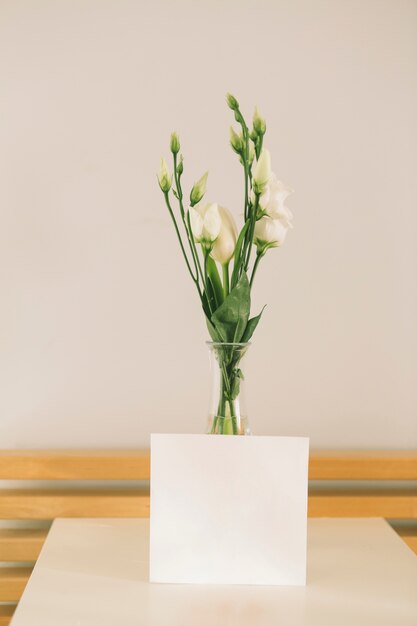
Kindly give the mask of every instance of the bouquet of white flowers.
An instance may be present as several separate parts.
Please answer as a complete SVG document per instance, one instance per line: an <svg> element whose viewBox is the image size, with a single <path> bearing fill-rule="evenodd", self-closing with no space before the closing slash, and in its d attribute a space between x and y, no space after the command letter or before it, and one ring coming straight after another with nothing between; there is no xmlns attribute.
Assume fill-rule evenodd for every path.
<svg viewBox="0 0 417 626"><path fill-rule="evenodd" d="M173 161L173 175L169 169L165 159L161 159L158 181L175 228L185 262L198 293L220 369L219 398L209 431L213 433L243 434L245 430L240 424L239 393L242 376L240 361L261 317L262 312L250 318L251 290L260 261L269 249L279 247L284 242L288 229L292 227L292 213L284 203L292 190L280 181L271 170L270 152L263 145L267 125L255 107L252 129L248 127L235 97L228 93L227 102L239 126L239 131L230 128L230 144L243 166L244 184L243 224L239 233L232 214L216 202L202 203L206 192L207 172L192 186L188 204L185 200L181 183L185 161L180 153L180 142L177 134L172 132L170 145ZM179 210L174 212L172 194ZM252 259L253 248L257 255Z"/></svg>

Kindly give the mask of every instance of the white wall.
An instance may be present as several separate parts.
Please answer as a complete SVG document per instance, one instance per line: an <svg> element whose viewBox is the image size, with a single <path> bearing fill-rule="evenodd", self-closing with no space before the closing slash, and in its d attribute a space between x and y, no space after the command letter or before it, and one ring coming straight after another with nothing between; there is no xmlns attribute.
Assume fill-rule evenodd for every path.
<svg viewBox="0 0 417 626"><path fill-rule="evenodd" d="M260 268L254 295L254 312L268 302L248 363L247 379L252 427L257 434L310 434L313 446L358 447L409 447L417 445L417 186L417 3L413 0L278 0L194 2L182 0L135 1L121 0L2 0L0 4L0 344L0 447L94 447L147 445L150 431L204 431L208 396L208 370L203 319L154 176L161 152L168 156L167 143L171 129L179 131L186 160L186 183L210 169L208 197L228 205L239 216L242 200L241 169L228 146L228 127L232 119L223 97L232 90L249 116L257 102L268 122L267 144L273 155L273 169L297 191L290 201L296 223L283 249L271 251Z"/></svg>

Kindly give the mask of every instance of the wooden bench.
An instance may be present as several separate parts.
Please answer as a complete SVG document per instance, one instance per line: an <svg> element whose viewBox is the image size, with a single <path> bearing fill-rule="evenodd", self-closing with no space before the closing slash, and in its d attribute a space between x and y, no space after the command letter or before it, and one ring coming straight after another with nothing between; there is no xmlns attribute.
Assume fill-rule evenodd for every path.
<svg viewBox="0 0 417 626"><path fill-rule="evenodd" d="M21 596L46 536L51 522L55 517L145 517L149 515L149 450L99 451L34 451L0 450L0 481L31 481L29 486L7 487L0 489L0 519L4 527L0 528L0 562L7 565L0 568L0 626L4 626L9 623L17 602ZM315 517L383 517L389 520L409 546L417 553L417 488L412 481L417 481L417 451L349 452L319 451L311 453L310 464L309 515ZM96 481L93 487L84 481ZM16 528L16 521L26 526ZM116 486L109 481L118 481Z"/></svg>

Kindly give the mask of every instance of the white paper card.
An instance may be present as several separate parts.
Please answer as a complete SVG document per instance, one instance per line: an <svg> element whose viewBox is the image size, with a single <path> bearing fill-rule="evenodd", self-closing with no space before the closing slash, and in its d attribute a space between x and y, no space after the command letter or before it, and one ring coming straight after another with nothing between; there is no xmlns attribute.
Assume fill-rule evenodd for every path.
<svg viewBox="0 0 417 626"><path fill-rule="evenodd" d="M291 437L151 434L150 582L170 583L259 584L266 585L305 585L306 576L308 460L309 438Z"/></svg>

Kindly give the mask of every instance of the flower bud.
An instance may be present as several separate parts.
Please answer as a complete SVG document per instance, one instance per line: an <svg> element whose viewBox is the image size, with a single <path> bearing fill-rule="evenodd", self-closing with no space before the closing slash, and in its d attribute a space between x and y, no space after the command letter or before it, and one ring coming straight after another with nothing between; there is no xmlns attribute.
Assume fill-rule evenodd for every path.
<svg viewBox="0 0 417 626"><path fill-rule="evenodd" d="M239 107L238 101L236 99L232 94L228 93L226 94L226 98L228 105L232 110L236 111Z"/></svg>
<svg viewBox="0 0 417 626"><path fill-rule="evenodd" d="M183 172L184 169L183 164L183 157L181 154L180 159L177 165L177 172L179 176L181 176Z"/></svg>
<svg viewBox="0 0 417 626"><path fill-rule="evenodd" d="M271 172L271 163L269 150L263 149L256 164L255 169L253 176L253 182L256 193L262 193L269 180Z"/></svg>
<svg viewBox="0 0 417 626"><path fill-rule="evenodd" d="M265 134L266 130L266 123L264 119L260 116L258 108L256 106L253 118L253 127L256 134L262 136Z"/></svg>
<svg viewBox="0 0 417 626"><path fill-rule="evenodd" d="M207 171L194 185L191 191L190 196L190 202L191 206L196 205L201 200L205 193L206 189L206 183L208 175Z"/></svg>
<svg viewBox="0 0 417 626"><path fill-rule="evenodd" d="M158 175L158 179L159 185L161 189L164 193L168 193L172 185L172 175L169 171L166 162L164 158L161 158L160 169Z"/></svg>
<svg viewBox="0 0 417 626"><path fill-rule="evenodd" d="M177 154L179 152L180 148L180 142L177 133L173 132L171 135L170 146L171 151L173 154Z"/></svg>
<svg viewBox="0 0 417 626"><path fill-rule="evenodd" d="M243 141L242 136L235 132L235 131L232 126L230 129L230 143L232 147L232 148L236 153L241 154L243 150Z"/></svg>

